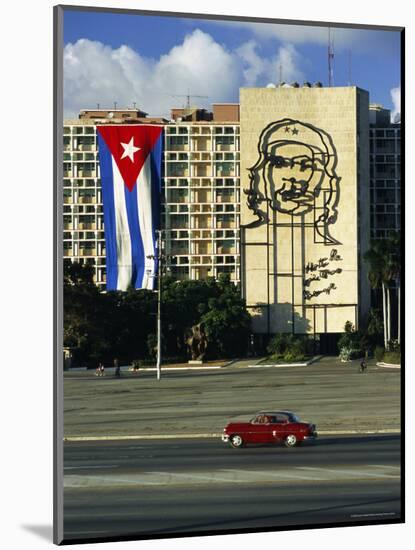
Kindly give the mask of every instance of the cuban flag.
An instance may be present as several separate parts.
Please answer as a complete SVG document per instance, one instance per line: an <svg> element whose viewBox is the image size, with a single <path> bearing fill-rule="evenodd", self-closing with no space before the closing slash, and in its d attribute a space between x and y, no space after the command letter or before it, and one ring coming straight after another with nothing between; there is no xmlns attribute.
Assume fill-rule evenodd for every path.
<svg viewBox="0 0 415 550"><path fill-rule="evenodd" d="M161 165L163 128L158 126L144 125L107 125L97 127L103 204L106 251L106 290L126 290L130 285L138 289L154 289L157 264L156 230L160 227Z"/></svg>

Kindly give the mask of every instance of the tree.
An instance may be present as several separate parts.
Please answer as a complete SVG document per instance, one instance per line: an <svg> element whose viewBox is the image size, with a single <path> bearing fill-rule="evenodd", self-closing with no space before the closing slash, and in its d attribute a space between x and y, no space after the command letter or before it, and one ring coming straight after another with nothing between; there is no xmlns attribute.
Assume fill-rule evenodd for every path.
<svg viewBox="0 0 415 550"><path fill-rule="evenodd" d="M382 288L384 339L384 348L388 349L391 338L391 316L390 293L390 284L392 280L397 281L398 297L398 340L400 340L400 241L400 233L394 233L388 239L376 240L372 240L370 249L366 251L363 257L369 264L369 269L368 278L373 289Z"/></svg>
<svg viewBox="0 0 415 550"><path fill-rule="evenodd" d="M222 356L234 356L243 355L246 351L250 329L251 318L246 308L245 301L241 298L239 289L231 282L228 275L221 275L216 283L216 295L208 301L208 310L201 316L201 321L204 325L208 338L209 344L218 353Z"/></svg>
<svg viewBox="0 0 415 550"><path fill-rule="evenodd" d="M71 263L64 266L63 311L64 315L64 346L73 348L75 360L85 362L98 360L106 353L109 343L103 334L103 322L107 316L105 299L93 282L93 267L76 263Z"/></svg>
<svg viewBox="0 0 415 550"><path fill-rule="evenodd" d="M64 325L65 345L77 349L76 358L84 364L94 364L98 361L112 361L115 356L122 361L149 358L153 355L156 324L157 295L151 291L131 288L125 292L114 291L103 293L94 285L92 268L78 264L72 264L66 267L64 277ZM209 342L208 351L212 355L232 356L244 352L249 332L250 318L238 288L225 276L216 281L214 279L178 281L167 277L163 279L162 306L163 355L172 358L186 358L186 336L193 326L203 321Z"/></svg>

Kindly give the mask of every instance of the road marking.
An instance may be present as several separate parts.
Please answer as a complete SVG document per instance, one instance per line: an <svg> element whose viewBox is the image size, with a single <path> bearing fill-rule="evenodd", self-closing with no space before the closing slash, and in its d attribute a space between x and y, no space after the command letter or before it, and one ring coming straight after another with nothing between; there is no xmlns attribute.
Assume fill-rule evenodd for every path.
<svg viewBox="0 0 415 550"><path fill-rule="evenodd" d="M349 470L324 468L310 467L298 467L298 469L307 470L329 472L327 473L342 474L351 475L355 477L360 477L364 476L373 477L383 477L395 479L399 478L399 476L388 474L376 473L372 473L365 470Z"/></svg>
<svg viewBox="0 0 415 550"><path fill-rule="evenodd" d="M96 487L101 487L127 484L128 485L160 485L160 481L153 481L145 479L145 476L131 476L128 478L124 477L108 476L103 477L95 476L79 476L74 475L70 476L64 476L64 487L75 488L84 488L89 486Z"/></svg>
<svg viewBox="0 0 415 550"><path fill-rule="evenodd" d="M214 473L209 476L199 474L183 473L158 472L147 472L150 474L159 476L160 475L166 475L171 478L176 477L183 478L191 480L192 479L198 479L210 482L220 481L227 482L234 481L238 482L238 480L231 480L228 478L223 478L219 477Z"/></svg>
<svg viewBox="0 0 415 550"><path fill-rule="evenodd" d="M111 465L94 465L74 466L65 466L64 469L65 470L88 469L99 469L114 468L118 468L121 466L119 465L109 464Z"/></svg>
<svg viewBox="0 0 415 550"><path fill-rule="evenodd" d="M388 465L382 465L374 464L370 466L372 467L385 468L400 470L400 466Z"/></svg>
<svg viewBox="0 0 415 550"><path fill-rule="evenodd" d="M90 486L101 487L109 487L118 485L141 486L183 485L202 484L235 483L244 484L269 482L274 483L290 481L294 482L299 481L311 482L345 480L351 479L380 478L399 480L400 476L396 466L380 465L366 465L358 469L300 466L278 470L217 469L211 472L207 471L185 472L151 471L132 473L123 475L115 474L102 475L88 474L71 475L65 474L64 479L64 487L80 488ZM69 467L65 469L81 469L84 467ZM384 470L378 472L373 469L378 468ZM96 468L109 468L101 465Z"/></svg>
<svg viewBox="0 0 415 550"><path fill-rule="evenodd" d="M309 481L312 480L317 480L322 481L327 478L320 478L313 476L302 476L285 471L281 472L262 471L252 470L230 469L228 470L221 470L223 471L246 474L258 477L265 477L267 480L270 477L274 478L287 479L297 479Z"/></svg>

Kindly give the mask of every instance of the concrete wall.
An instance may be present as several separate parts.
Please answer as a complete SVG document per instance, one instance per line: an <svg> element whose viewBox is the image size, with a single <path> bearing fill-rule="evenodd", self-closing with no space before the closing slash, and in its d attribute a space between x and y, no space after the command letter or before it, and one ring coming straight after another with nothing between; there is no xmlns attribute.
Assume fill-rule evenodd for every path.
<svg viewBox="0 0 415 550"><path fill-rule="evenodd" d="M254 317L253 328L256 333L292 332L299 333L343 332L346 320L358 325L359 299L366 291L364 278L359 275L359 247L369 234L368 121L368 93L353 87L341 88L244 88L240 92L241 130L241 188L246 192L241 194L242 249L243 293ZM362 220L358 221L359 201L363 201L361 210ZM365 313L368 306L365 302L359 313Z"/></svg>

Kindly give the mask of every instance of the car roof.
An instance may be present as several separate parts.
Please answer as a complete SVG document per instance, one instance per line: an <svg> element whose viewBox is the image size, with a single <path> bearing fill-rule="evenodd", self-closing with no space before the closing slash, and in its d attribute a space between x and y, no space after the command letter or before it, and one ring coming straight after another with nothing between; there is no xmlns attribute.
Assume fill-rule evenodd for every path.
<svg viewBox="0 0 415 550"><path fill-rule="evenodd" d="M255 414L266 414L273 415L282 414L291 415L296 414L291 411L285 411L281 410L275 411L266 410L262 410Z"/></svg>

